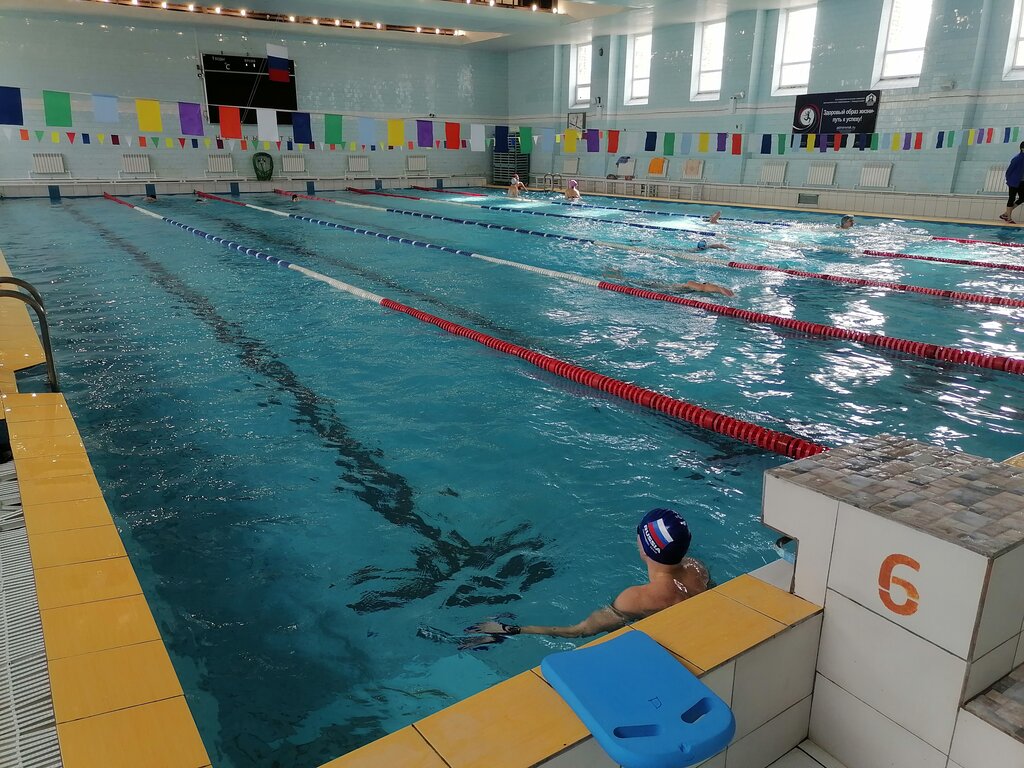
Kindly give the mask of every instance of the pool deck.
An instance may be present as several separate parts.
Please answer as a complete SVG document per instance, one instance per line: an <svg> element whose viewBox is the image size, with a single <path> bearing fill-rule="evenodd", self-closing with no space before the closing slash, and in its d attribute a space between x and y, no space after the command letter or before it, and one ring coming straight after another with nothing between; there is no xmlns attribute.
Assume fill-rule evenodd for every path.
<svg viewBox="0 0 1024 768"><path fill-rule="evenodd" d="M60 393L19 394L15 372L44 362L43 351L25 305L10 299L0 303L0 417L7 425L21 495L38 603L54 717L63 765L72 768L205 768L211 764L156 624L103 497L67 402ZM11 274L0 251L0 275ZM31 735L15 734L14 738L30 740Z"/></svg>

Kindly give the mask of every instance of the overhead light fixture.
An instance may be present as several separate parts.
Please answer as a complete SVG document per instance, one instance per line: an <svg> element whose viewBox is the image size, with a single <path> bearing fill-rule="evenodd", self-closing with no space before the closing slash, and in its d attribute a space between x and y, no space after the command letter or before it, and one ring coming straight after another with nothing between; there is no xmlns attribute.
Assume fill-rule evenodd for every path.
<svg viewBox="0 0 1024 768"><path fill-rule="evenodd" d="M416 32L418 33L422 32L422 28L419 26L416 27Z"/></svg>
<svg viewBox="0 0 1024 768"><path fill-rule="evenodd" d="M247 15L247 11L244 9L240 9L239 14L242 17L246 17Z"/></svg>
<svg viewBox="0 0 1024 768"><path fill-rule="evenodd" d="M382 24L379 22L377 22L376 25L376 29L380 30L382 28Z"/></svg>
<svg viewBox="0 0 1024 768"><path fill-rule="evenodd" d="M354 26L357 28L359 28L361 26L361 22L357 20L354 22Z"/></svg>
<svg viewBox="0 0 1024 768"><path fill-rule="evenodd" d="M435 34L440 34L440 30L439 28L435 28Z"/></svg>
<svg viewBox="0 0 1024 768"><path fill-rule="evenodd" d="M195 5L191 3L187 5L187 10L192 13L195 9Z"/></svg>
<svg viewBox="0 0 1024 768"><path fill-rule="evenodd" d="M296 17L293 15L289 15L288 20L289 18L289 22L294 22L296 21Z"/></svg>
<svg viewBox="0 0 1024 768"><path fill-rule="evenodd" d="M334 20L334 24L336 27L340 26L341 22L340 19L336 19Z"/></svg>
<svg viewBox="0 0 1024 768"><path fill-rule="evenodd" d="M217 6L216 8L215 6L214 12L217 14L221 14L222 10L223 9L219 6Z"/></svg>
<svg viewBox="0 0 1024 768"><path fill-rule="evenodd" d="M319 25L319 19L317 18L313 18L312 20L311 18L311 23L314 25Z"/></svg>
<svg viewBox="0 0 1024 768"><path fill-rule="evenodd" d="M168 7L168 2L167 4L166 0L163 0L162 4L161 2L161 8L163 9L167 9Z"/></svg>

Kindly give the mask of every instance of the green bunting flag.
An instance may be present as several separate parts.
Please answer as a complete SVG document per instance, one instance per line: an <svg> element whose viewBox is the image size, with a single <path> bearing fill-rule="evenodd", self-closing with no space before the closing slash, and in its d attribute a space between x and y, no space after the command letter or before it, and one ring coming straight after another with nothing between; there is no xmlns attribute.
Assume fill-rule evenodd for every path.
<svg viewBox="0 0 1024 768"><path fill-rule="evenodd" d="M73 127L70 92L44 91L43 96L44 114L45 124L50 127Z"/></svg>
<svg viewBox="0 0 1024 768"><path fill-rule="evenodd" d="M519 126L520 154L531 154L533 147L533 131L531 127L525 127Z"/></svg>
<svg viewBox="0 0 1024 768"><path fill-rule="evenodd" d="M675 147L675 133L668 132L664 134L663 148L665 157L674 155Z"/></svg>
<svg viewBox="0 0 1024 768"><path fill-rule="evenodd" d="M343 119L341 115L327 114L324 116L325 126L325 143L330 144L343 144Z"/></svg>

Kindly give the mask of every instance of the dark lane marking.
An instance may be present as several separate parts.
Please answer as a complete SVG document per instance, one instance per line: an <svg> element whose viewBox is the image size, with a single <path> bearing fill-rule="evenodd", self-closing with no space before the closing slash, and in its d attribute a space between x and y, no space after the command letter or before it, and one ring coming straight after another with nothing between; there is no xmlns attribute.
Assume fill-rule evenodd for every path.
<svg viewBox="0 0 1024 768"><path fill-rule="evenodd" d="M353 437L330 403L300 381L296 373L260 340L247 336L239 324L225 319L206 296L197 292L138 247L80 212L72 205L64 205L69 214L98 233L106 241L133 257L165 291L179 299L198 319L208 326L220 343L234 347L243 366L268 379L294 398L299 423L308 425L326 446L337 450L342 479L352 486L352 493L391 524L415 531L427 541L413 548L415 567L386 571L371 566L360 570L354 577L355 584L374 579L400 582L395 587L367 592L349 607L359 613L397 608L409 600L430 596L463 569L486 570L507 556L528 551L537 552L543 548L543 538L528 535L528 525L519 525L507 533L488 537L475 547L455 530L444 534L439 528L426 522L415 510L414 492L405 478L387 469L378 460L383 451L366 446ZM533 556L535 571L549 576L554 571L542 558ZM505 602L505 598L520 599L515 589L509 595L483 595L483 602ZM519 589L541 580L525 578ZM466 574L466 583L473 584L472 575ZM341 493L350 489L343 486L336 489Z"/></svg>

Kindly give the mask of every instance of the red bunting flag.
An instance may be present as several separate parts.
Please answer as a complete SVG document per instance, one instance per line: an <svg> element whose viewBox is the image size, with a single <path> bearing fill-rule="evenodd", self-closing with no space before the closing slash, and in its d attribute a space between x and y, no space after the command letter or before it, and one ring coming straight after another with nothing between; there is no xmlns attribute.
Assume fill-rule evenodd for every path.
<svg viewBox="0 0 1024 768"><path fill-rule="evenodd" d="M75 139L78 133L74 132L67 132L66 134L71 144L74 144Z"/></svg>
<svg viewBox="0 0 1024 768"><path fill-rule="evenodd" d="M240 144L240 148L243 152L248 150L248 145L247 140L243 139Z"/></svg>
<svg viewBox="0 0 1024 768"><path fill-rule="evenodd" d="M841 149L843 140L843 135L838 133L832 135L833 143L833 148L836 152Z"/></svg>
<svg viewBox="0 0 1024 768"><path fill-rule="evenodd" d="M742 155L742 134L734 133L732 134L732 138L731 155Z"/></svg>
<svg viewBox="0 0 1024 768"><path fill-rule="evenodd" d="M918 132L915 134L914 147L915 150L921 150L923 147L923 132Z"/></svg>
<svg viewBox="0 0 1024 768"><path fill-rule="evenodd" d="M140 136L139 139L139 146L143 148L147 148L147 140L145 136Z"/></svg>
<svg viewBox="0 0 1024 768"><path fill-rule="evenodd" d="M186 139L182 137L179 137L178 142L179 140L180 147L183 148L185 147Z"/></svg>
<svg viewBox="0 0 1024 768"><path fill-rule="evenodd" d="M20 129L20 137L22 141L29 141L30 137L29 138L29 133L27 129Z"/></svg>
<svg viewBox="0 0 1024 768"><path fill-rule="evenodd" d="M445 122L445 145L447 150L456 150L461 148L461 124L454 122Z"/></svg>
<svg viewBox="0 0 1024 768"><path fill-rule="evenodd" d="M620 130L609 130L608 134L607 153L614 154L619 151Z"/></svg>
<svg viewBox="0 0 1024 768"><path fill-rule="evenodd" d="M220 133L222 138L227 139L242 139L242 132L240 114L240 109L237 107L229 107L225 106L219 108L220 116Z"/></svg>

